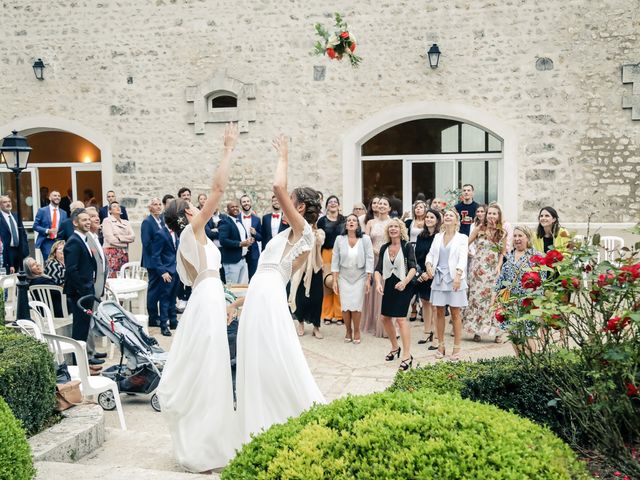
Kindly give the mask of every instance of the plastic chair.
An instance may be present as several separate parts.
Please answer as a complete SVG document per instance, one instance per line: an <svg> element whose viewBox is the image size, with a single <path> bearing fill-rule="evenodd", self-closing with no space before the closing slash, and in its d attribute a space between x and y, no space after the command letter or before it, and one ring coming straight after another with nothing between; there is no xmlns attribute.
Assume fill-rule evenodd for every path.
<svg viewBox="0 0 640 480"><path fill-rule="evenodd" d="M63 292L63 288L56 285L34 285L29 288L29 294L30 300L44 303L49 309L52 314L54 324L57 323L65 323L71 319L68 309L66 296ZM58 317L55 316L55 305L54 297L59 296L60 299L62 316ZM53 295L55 291L59 295Z"/></svg>
<svg viewBox="0 0 640 480"><path fill-rule="evenodd" d="M118 274L118 278L133 278L148 281L148 274L146 268L143 267L142 268L140 262L128 262L123 264Z"/></svg>
<svg viewBox="0 0 640 480"><path fill-rule="evenodd" d="M598 253L598 263L602 259L607 260L612 262L619 257L619 250L624 247L624 242L623 238L616 236L602 236L600 239L600 246L604 252L604 258Z"/></svg>
<svg viewBox="0 0 640 480"><path fill-rule="evenodd" d="M81 389L84 396L96 396L104 392L110 391L112 393L122 430L126 430L126 426L117 384L112 380L103 376L91 376L88 363L86 348L79 342L69 338L51 334L44 333L43 336L47 340L50 349L56 356L59 362L62 361L63 354L61 344L70 343L74 348L74 352L76 359L78 376L81 383ZM73 367L69 367L70 373Z"/></svg>
<svg viewBox="0 0 640 480"><path fill-rule="evenodd" d="M44 339L43 333L38 324L32 321L26 320L17 320L16 323L21 331L26 334L31 336L37 339L38 341L45 342L45 337Z"/></svg>
<svg viewBox="0 0 640 480"><path fill-rule="evenodd" d="M51 310L45 303L37 301L30 301L29 305L32 317L42 332L52 334L57 334L55 327ZM71 353L74 351L72 346L67 344L62 344L63 353Z"/></svg>
<svg viewBox="0 0 640 480"><path fill-rule="evenodd" d="M17 305L17 275L13 274L11 275L5 276L0 279L0 287L5 294L5 322L8 323L12 322L16 319Z"/></svg>

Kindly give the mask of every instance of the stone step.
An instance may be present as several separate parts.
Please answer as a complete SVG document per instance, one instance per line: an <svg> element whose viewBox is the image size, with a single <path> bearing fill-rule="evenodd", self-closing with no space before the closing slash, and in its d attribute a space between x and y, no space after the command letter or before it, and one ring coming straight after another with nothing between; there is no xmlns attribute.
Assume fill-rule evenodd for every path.
<svg viewBox="0 0 640 480"><path fill-rule="evenodd" d="M53 462L36 462L35 465L37 472L36 480L56 480L60 479L71 480L122 480L126 479L145 480L196 480L201 479L213 480L221 478L216 474L206 475L172 471L164 471L137 467L114 465L93 465L61 463ZM128 449L124 445L122 449Z"/></svg>

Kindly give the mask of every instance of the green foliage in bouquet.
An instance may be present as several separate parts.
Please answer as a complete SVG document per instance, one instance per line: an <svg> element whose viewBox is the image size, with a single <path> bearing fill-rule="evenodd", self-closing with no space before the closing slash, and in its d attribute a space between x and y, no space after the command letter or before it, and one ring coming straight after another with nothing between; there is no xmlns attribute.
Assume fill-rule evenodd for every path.
<svg viewBox="0 0 640 480"><path fill-rule="evenodd" d="M316 34L321 38L315 44L314 54L319 55L326 55L331 59L341 60L346 55L350 62L352 67L357 67L363 59L354 53L356 49L356 39L352 32L349 31L348 25L340 13L335 13L335 24L332 32L319 23L315 25Z"/></svg>

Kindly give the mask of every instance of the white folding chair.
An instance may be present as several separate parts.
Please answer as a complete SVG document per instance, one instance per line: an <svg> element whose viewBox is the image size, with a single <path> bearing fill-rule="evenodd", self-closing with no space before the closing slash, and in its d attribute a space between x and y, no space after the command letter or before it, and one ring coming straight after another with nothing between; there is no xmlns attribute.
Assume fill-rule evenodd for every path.
<svg viewBox="0 0 640 480"><path fill-rule="evenodd" d="M140 262L128 262L123 264L118 274L118 278L133 278L148 281L148 274L146 268L142 267Z"/></svg>
<svg viewBox="0 0 640 480"><path fill-rule="evenodd" d="M619 258L619 252L624 246L624 239L620 237L616 236L602 236L600 239L600 246L603 251L604 256L601 256L599 252L598 259L598 263L602 260L606 260L612 262Z"/></svg>
<svg viewBox="0 0 640 480"><path fill-rule="evenodd" d="M63 288L56 285L34 285L29 288L29 294L30 300L44 303L49 309L52 315L54 325L57 324L66 324L71 318L68 309L66 296L63 292ZM60 298L61 316L57 317L55 315L55 297Z"/></svg>
<svg viewBox="0 0 640 480"><path fill-rule="evenodd" d="M81 389L84 396L96 396L104 392L110 391L112 393L122 430L126 430L126 426L118 388L117 384L112 380L103 376L91 376L90 373L86 349L80 342L69 338L51 334L44 333L43 336L47 340L50 349L60 361L63 354L61 345L67 343L71 344L74 348L74 352L76 359L78 376L81 383ZM73 367L69 367L70 373Z"/></svg>
<svg viewBox="0 0 640 480"><path fill-rule="evenodd" d="M16 318L17 306L17 275L14 274L5 276L0 280L0 287L5 294L5 323L13 322Z"/></svg>

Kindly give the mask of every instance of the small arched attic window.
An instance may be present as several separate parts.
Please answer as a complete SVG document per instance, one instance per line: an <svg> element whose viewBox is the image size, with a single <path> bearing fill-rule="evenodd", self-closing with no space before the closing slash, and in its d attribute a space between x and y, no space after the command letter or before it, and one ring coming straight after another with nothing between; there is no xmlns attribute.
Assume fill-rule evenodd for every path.
<svg viewBox="0 0 640 480"><path fill-rule="evenodd" d="M218 91L210 95L208 103L209 111L215 111L221 109L228 109L237 108L238 104L237 96L230 92L224 91Z"/></svg>

